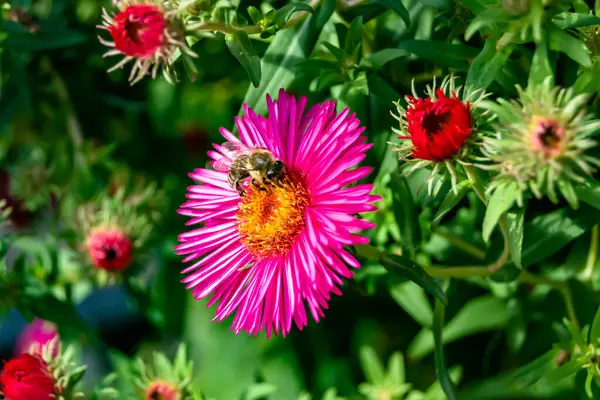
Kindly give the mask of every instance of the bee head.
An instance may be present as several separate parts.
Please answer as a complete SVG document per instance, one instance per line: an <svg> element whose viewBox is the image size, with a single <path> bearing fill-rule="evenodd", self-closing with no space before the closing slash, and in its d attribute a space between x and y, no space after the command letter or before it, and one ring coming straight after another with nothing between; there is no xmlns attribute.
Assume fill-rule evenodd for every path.
<svg viewBox="0 0 600 400"><path fill-rule="evenodd" d="M273 164L273 166L268 170L266 175L267 179L271 180L276 178L282 175L284 169L284 165L282 161L280 160L276 160Z"/></svg>

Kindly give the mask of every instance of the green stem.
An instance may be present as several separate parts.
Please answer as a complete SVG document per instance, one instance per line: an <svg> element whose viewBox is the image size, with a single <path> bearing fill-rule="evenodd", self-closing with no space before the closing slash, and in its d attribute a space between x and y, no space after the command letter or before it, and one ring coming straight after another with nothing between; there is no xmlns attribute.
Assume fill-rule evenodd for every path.
<svg viewBox="0 0 600 400"><path fill-rule="evenodd" d="M519 283L523 283L537 285L546 285L559 291L565 300L565 304L569 320L576 326L579 326L578 320L575 311L573 299L571 290L567 282L555 280L532 274L524 269L517 279ZM430 266L422 268L431 276L449 278L466 279L476 277L485 277L493 275L496 271L485 266ZM374 247L370 245L354 245L358 255L373 260L379 260L381 253Z"/></svg>
<svg viewBox="0 0 600 400"><path fill-rule="evenodd" d="M567 282L562 281L558 281L540 276L534 275L525 270L523 270L518 278L519 283L526 283L536 285L540 284L549 286L559 291L564 298L568 316L569 319L574 326L579 327L578 320L576 314L571 290Z"/></svg>
<svg viewBox="0 0 600 400"><path fill-rule="evenodd" d="M262 28L257 25L248 26L244 27L238 27L224 24L220 22L214 21L208 22L201 22L196 24L192 24L186 27L186 30L191 31L218 31L223 33L228 34L234 33L240 31L244 31L249 34L254 34L262 32Z"/></svg>
<svg viewBox="0 0 600 400"><path fill-rule="evenodd" d="M443 229L439 229L432 233L444 238L454 246L460 249L481 260L485 259L485 251L482 250L471 244L459 237Z"/></svg>
<svg viewBox="0 0 600 400"><path fill-rule="evenodd" d="M598 254L599 225L595 225L592 229L590 246L586 263L584 270L581 277L585 281L590 281L593 276L594 267L596 263Z"/></svg>
<svg viewBox="0 0 600 400"><path fill-rule="evenodd" d="M66 83L59 73L53 67L49 58L44 58L42 61L42 67L52 76L52 83L58 98L63 104L66 114L66 125L67 131L71 139L73 146L73 155L74 163L76 168L87 168L87 162L82 152L84 141L83 131L80 123L73 106Z"/></svg>
<svg viewBox="0 0 600 400"><path fill-rule="evenodd" d="M508 231L504 215L500 219L499 224L504 241L503 250L499 258L487 267L492 273L496 272L502 268L510 256L510 251ZM475 192L487 208L488 203L483 186L479 177L479 172L473 167L469 165L462 165L465 171L469 180L472 184Z"/></svg>
<svg viewBox="0 0 600 400"><path fill-rule="evenodd" d="M430 266L423 269L431 276L441 277L456 278L464 278L488 276L492 275L492 272L488 268L477 266L446 266L448 267L440 266Z"/></svg>
<svg viewBox="0 0 600 400"><path fill-rule="evenodd" d="M493 272L500 270L504 265L510 256L510 251L508 231L506 226L506 222L504 216L501 216L499 222L499 226L501 230L503 238L504 244L503 250L501 254L497 260L493 263L487 267Z"/></svg>
<svg viewBox="0 0 600 400"><path fill-rule="evenodd" d="M462 165L465 171L469 180L472 184L475 192L484 204L486 207L488 203L485 195L485 191L481 181L478 176L478 171L469 165Z"/></svg>
<svg viewBox="0 0 600 400"><path fill-rule="evenodd" d="M379 261L381 254L374 246L366 244L359 244L354 246L355 249L357 254L362 257L368 259L372 260Z"/></svg>

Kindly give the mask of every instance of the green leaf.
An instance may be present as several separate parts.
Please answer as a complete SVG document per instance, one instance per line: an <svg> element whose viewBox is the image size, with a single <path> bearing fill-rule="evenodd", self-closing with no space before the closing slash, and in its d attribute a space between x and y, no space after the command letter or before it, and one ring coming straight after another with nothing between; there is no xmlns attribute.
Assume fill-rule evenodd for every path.
<svg viewBox="0 0 600 400"><path fill-rule="evenodd" d="M422 397L416 397L412 400L445 400L446 397L442 388L440 384L439 379L431 384ZM459 383L462 376L463 371L461 366L454 366L448 370L450 378L453 380L451 381ZM415 390L411 393L417 393ZM410 398L405 399L410 400Z"/></svg>
<svg viewBox="0 0 600 400"><path fill-rule="evenodd" d="M507 309L510 317L506 329L506 336L509 349L514 353L520 352L525 342L527 335L527 326L520 301L515 298L511 298L507 304Z"/></svg>
<svg viewBox="0 0 600 400"><path fill-rule="evenodd" d="M560 209L544 215L539 216L526 224L524 231L522 262L523 267L527 267L544 259L559 251L569 243L591 229L595 224L600 223L600 209L595 208L582 204L578 210L573 210L569 208Z"/></svg>
<svg viewBox="0 0 600 400"><path fill-rule="evenodd" d="M404 5L401 0L376 0L376 2L382 5L387 8L391 9L399 15L405 23L406 27L410 27L410 16L407 9Z"/></svg>
<svg viewBox="0 0 600 400"><path fill-rule="evenodd" d="M551 371L545 375L540 383L545 382L553 383L561 380L575 375L581 368L580 361L573 359L556 369Z"/></svg>
<svg viewBox="0 0 600 400"><path fill-rule="evenodd" d="M37 238L25 236L21 236L13 240L12 244L15 248L20 250L22 255L28 257L35 256L36 266L41 266L47 271L51 271L54 266L53 258L51 253L50 246Z"/></svg>
<svg viewBox="0 0 600 400"><path fill-rule="evenodd" d="M228 47L232 54L241 64L246 70L250 78L252 83L255 87L259 86L261 79L261 63L259 57L253 48L247 33L243 31L235 31L237 32L226 35L225 39Z"/></svg>
<svg viewBox="0 0 600 400"><path fill-rule="evenodd" d="M276 391L269 397L273 399L282 398L293 398L300 391L303 386L302 373L299 363L298 356L290 344L286 345L282 343L275 349L269 349L268 356L261 360L259 373L263 380L276 387Z"/></svg>
<svg viewBox="0 0 600 400"><path fill-rule="evenodd" d="M470 40L474 34L483 28L496 26L497 24L510 21L511 18L504 10L492 7L487 9L478 11L474 11L477 15L468 26L465 31L465 40Z"/></svg>
<svg viewBox="0 0 600 400"><path fill-rule="evenodd" d="M548 56L548 50L546 42L542 40L537 46L533 56L530 70L529 75L528 85L531 86L538 85L542 84L545 79L549 76L553 76L553 70L550 64Z"/></svg>
<svg viewBox="0 0 600 400"><path fill-rule="evenodd" d="M436 301L435 310L435 316L433 328L433 332L435 345L435 356L436 372L442 388L448 400L457 400L456 386L450 377L447 369L446 369L444 352L443 347L443 339L444 317L445 311L444 306L440 301Z"/></svg>
<svg viewBox="0 0 600 400"><path fill-rule="evenodd" d="M400 96L395 90L392 86L391 86L381 77L374 71L371 71L366 74L368 84L368 88L371 94L372 94L379 98L382 102L389 103L397 100Z"/></svg>
<svg viewBox="0 0 600 400"><path fill-rule="evenodd" d="M347 34L345 38L344 50L345 54L349 56L353 54L356 48L362 44L363 34L363 20L362 15L354 19L351 24L348 30Z"/></svg>
<svg viewBox="0 0 600 400"><path fill-rule="evenodd" d="M549 46L551 50L562 52L581 65L588 68L592 66L592 63L587 48L583 42L577 39L566 32L561 30L554 23L548 24L549 42Z"/></svg>
<svg viewBox="0 0 600 400"><path fill-rule="evenodd" d="M69 303L58 299L49 293L44 291L33 291L28 287L25 292L19 300L21 303L29 305L29 310L36 316L42 319L53 322L60 327L66 327L80 333L85 333L90 334L90 330L81 318L73 306Z"/></svg>
<svg viewBox="0 0 600 400"><path fill-rule="evenodd" d="M344 62L346 55L344 51L331 43L326 42L322 44L330 51L339 62Z"/></svg>
<svg viewBox="0 0 600 400"><path fill-rule="evenodd" d="M195 368L193 378L195 383L206 393L210 393L212 398L219 399L239 399L255 381L256 373L259 369L261 348L266 340L264 336L254 338L232 335L228 327L223 324L206 324L202 322L214 317L214 311L206 308L206 301L198 301L188 295L185 307L186 311L184 333L185 340L188 345L189 359L194 360L201 360L211 368ZM275 342L279 345L286 345L281 342Z"/></svg>
<svg viewBox="0 0 600 400"><path fill-rule="evenodd" d="M421 325L427 327L431 327L433 323L433 311L424 290L411 281L397 284L390 285L390 295L403 309Z"/></svg>
<svg viewBox="0 0 600 400"><path fill-rule="evenodd" d="M461 338L469 336L477 333L506 327L509 317L504 300L502 299L490 296L482 296L477 298L470 300L445 327L443 333L443 340L444 344L450 343ZM434 338L431 330L425 328L416 336L409 346L408 353L412 358L419 359L430 353L434 348Z"/></svg>
<svg viewBox="0 0 600 400"><path fill-rule="evenodd" d="M258 88L250 87L242 103L248 104L258 114L265 114L267 110L265 99L267 94L275 97L280 89L288 87L296 75L292 68L299 62L307 59L312 50L323 27L331 16L335 8L335 0L325 0L315 14L310 16L302 23L279 32L277 34L267 49L261 60L262 79ZM239 114L243 113L242 107Z"/></svg>
<svg viewBox="0 0 600 400"><path fill-rule="evenodd" d="M521 256L522 258L522 250L524 231L524 217L526 208L526 204L523 207L519 208L515 211L508 212L506 215L506 221L508 230L509 246L512 260L519 269L522 269Z"/></svg>
<svg viewBox="0 0 600 400"><path fill-rule="evenodd" d="M155 351L153 354L153 366L157 375L169 381L177 381L177 377L175 374L173 366L167 357L161 352Z"/></svg>
<svg viewBox="0 0 600 400"><path fill-rule="evenodd" d="M423 4L432 7L437 8L443 10L448 10L450 7L452 3L450 0L420 0Z"/></svg>
<svg viewBox="0 0 600 400"><path fill-rule="evenodd" d="M259 400L264 398L274 393L276 389L273 385L266 383L256 383L249 387L244 396L244 400Z"/></svg>
<svg viewBox="0 0 600 400"><path fill-rule="evenodd" d="M392 254L383 254L380 258L381 264L392 274L402 278L406 278L415 283L436 297L440 299L443 303L447 304L447 298L446 294L432 277L427 274L420 266L413 261L404 257Z"/></svg>
<svg viewBox="0 0 600 400"><path fill-rule="evenodd" d="M332 72L337 73L342 76L339 72L339 66L336 62L327 60L315 59L311 59L304 61L300 62L294 67L294 71L299 75L301 74L305 74L312 77L319 77L322 73L327 72Z"/></svg>
<svg viewBox="0 0 600 400"><path fill-rule="evenodd" d="M373 53L364 59L369 62L370 62L374 69L379 69L389 62L395 59L406 56L409 54L406 50L394 48L387 48Z"/></svg>
<svg viewBox="0 0 600 400"><path fill-rule="evenodd" d="M448 43L444 41L422 40L412 40L402 40L398 45L398 48L405 50L424 59L445 66L467 70L468 66L467 60L471 60L477 56L478 50L475 48L459 44Z"/></svg>
<svg viewBox="0 0 600 400"><path fill-rule="evenodd" d="M515 203L520 192L517 183L509 183L511 184L500 185L493 193L489 201L484 218L482 230L482 235L485 242L488 242L491 234L494 228L497 224L501 216L509 210Z"/></svg>
<svg viewBox="0 0 600 400"><path fill-rule="evenodd" d="M282 7L276 11L273 22L277 28L283 27L291 17L293 13L301 11L305 11L314 14L314 9L310 5L303 3L296 2L294 3L290 3Z"/></svg>
<svg viewBox="0 0 600 400"><path fill-rule="evenodd" d="M406 378L405 367L405 363L404 359L403 354L399 352L395 352L390 356L388 363L388 368L386 376L386 383L390 385L400 385L405 383Z"/></svg>
<svg viewBox="0 0 600 400"><path fill-rule="evenodd" d="M366 378L368 382L373 384L380 385L384 383L385 376L385 372L384 367L376 353L373 348L364 346L366 347L361 347L359 356L360 360L361 367Z"/></svg>
<svg viewBox="0 0 600 400"><path fill-rule="evenodd" d="M512 46L505 46L500 49L496 47L498 40L501 35L497 33L487 39L483 49L473 61L468 71L466 82L466 87L479 88L487 88L495 79L498 74L505 66L512 51Z"/></svg>
<svg viewBox="0 0 600 400"><path fill-rule="evenodd" d="M585 203L593 207L600 209L600 186L597 182L593 181L588 185L579 185L575 187L575 191L578 198Z"/></svg>
<svg viewBox="0 0 600 400"><path fill-rule="evenodd" d="M594 318L590 332L590 338L589 342L595 344L599 344L600 340L600 308L598 308Z"/></svg>
<svg viewBox="0 0 600 400"><path fill-rule="evenodd" d="M396 221L401 233L401 242L403 249L404 247L413 258L416 253L420 241L419 227L418 220L418 215L410 189L405 178L397 175L392 175L389 183L389 187L392 192L393 210Z"/></svg>
<svg viewBox="0 0 600 400"><path fill-rule="evenodd" d="M555 16L552 21L562 30L584 27L585 26L600 25L600 17L588 14L582 13L577 13L565 12Z"/></svg>
<svg viewBox="0 0 600 400"><path fill-rule="evenodd" d="M174 359L173 363L174 369L176 373L185 372L188 363L187 360L187 352L186 345L182 342L178 347Z"/></svg>
<svg viewBox="0 0 600 400"><path fill-rule="evenodd" d="M457 191L449 190L449 191L436 213L432 221L431 229L434 230L439 224L444 216L454 208L471 189L472 185L470 181L465 180L460 182L457 186Z"/></svg>
<svg viewBox="0 0 600 400"><path fill-rule="evenodd" d="M563 322L567 329L571 337L571 341L577 346L583 349L587 347L587 342L586 338L584 338L582 330L580 330L578 326L575 326L572 322L565 318L563 318Z"/></svg>
<svg viewBox="0 0 600 400"><path fill-rule="evenodd" d="M338 397L336 388L328 388L323 395L322 400L345 400L344 398L340 397ZM303 400L300 398L298 398L298 400ZM305 399L310 400L310 398Z"/></svg>
<svg viewBox="0 0 600 400"><path fill-rule="evenodd" d="M560 354L560 349L554 348L526 365L509 374L495 378L490 378L479 384L472 386L461 393L461 400L504 399L515 398L531 398L529 388L541 379L548 372L556 369L556 357Z"/></svg>
<svg viewBox="0 0 600 400"><path fill-rule="evenodd" d="M263 15L261 11L255 7L254 6L250 6L246 9L251 19L254 24L259 24L263 19Z"/></svg>

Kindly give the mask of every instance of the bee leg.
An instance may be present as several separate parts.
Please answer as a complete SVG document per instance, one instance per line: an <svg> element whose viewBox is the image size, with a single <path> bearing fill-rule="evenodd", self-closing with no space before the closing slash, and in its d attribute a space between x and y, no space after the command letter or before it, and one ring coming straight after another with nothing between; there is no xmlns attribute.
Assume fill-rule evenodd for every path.
<svg viewBox="0 0 600 400"><path fill-rule="evenodd" d="M255 179L252 179L251 184L256 188L262 191L268 192L266 191L268 191L264 186L259 184Z"/></svg>
<svg viewBox="0 0 600 400"><path fill-rule="evenodd" d="M245 192L240 182L236 182L236 188L238 191L240 195L240 197L243 197L245 194Z"/></svg>

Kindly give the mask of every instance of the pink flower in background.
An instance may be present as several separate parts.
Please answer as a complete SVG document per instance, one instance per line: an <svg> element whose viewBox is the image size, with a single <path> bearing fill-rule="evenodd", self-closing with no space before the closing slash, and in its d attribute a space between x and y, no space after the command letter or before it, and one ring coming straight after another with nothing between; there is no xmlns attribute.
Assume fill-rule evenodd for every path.
<svg viewBox="0 0 600 400"><path fill-rule="evenodd" d="M267 97L269 117L258 116L246 105L244 117L235 119L241 138L222 128L221 133L229 143L209 152L216 170L198 168L189 176L201 184L188 187L187 200L178 212L192 218L186 225L205 224L202 227L180 235L176 253L186 256L184 262L194 262L182 272L187 275L183 280L198 300L212 295L208 307L218 302L215 319L220 321L235 313L232 328L237 334L242 330L254 335L266 330L267 336L290 333L293 321L300 330L308 322L306 306L317 322L322 316L332 293L341 295L342 278L351 278L353 274L349 267L360 268L360 263L342 246L367 243L368 239L354 233L375 227L372 223L356 218L356 214L376 210L371 203L380 200L379 196L369 195L373 185L363 184L347 187L369 174L371 167L356 167L364 158L369 147L358 119L346 109L337 115L334 102L319 103L306 111L307 99L303 97L298 100L281 89L278 102ZM284 173L276 179L262 181L255 176L243 180L240 193L228 182L228 173L232 162L239 157L230 150L234 148L263 148L284 164Z"/></svg>
<svg viewBox="0 0 600 400"><path fill-rule="evenodd" d="M50 342L55 338L59 336L56 327L53 323L37 318L35 318L32 323L25 327L18 336L14 351L15 356L25 353L29 353L29 350L34 346L33 354L40 354L42 347ZM53 351L55 357L58 352L59 347L56 345Z"/></svg>

